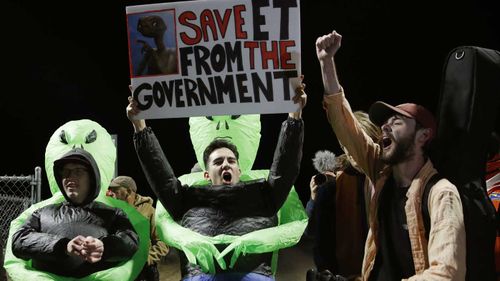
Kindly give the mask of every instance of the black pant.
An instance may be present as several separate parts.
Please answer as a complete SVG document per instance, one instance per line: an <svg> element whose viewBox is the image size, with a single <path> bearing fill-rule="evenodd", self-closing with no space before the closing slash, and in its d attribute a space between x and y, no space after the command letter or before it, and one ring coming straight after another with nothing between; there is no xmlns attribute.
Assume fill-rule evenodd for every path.
<svg viewBox="0 0 500 281"><path fill-rule="evenodd" d="M146 264L143 268L139 275L135 280L136 281L159 281L159 273L158 268L156 263L154 263L150 265Z"/></svg>

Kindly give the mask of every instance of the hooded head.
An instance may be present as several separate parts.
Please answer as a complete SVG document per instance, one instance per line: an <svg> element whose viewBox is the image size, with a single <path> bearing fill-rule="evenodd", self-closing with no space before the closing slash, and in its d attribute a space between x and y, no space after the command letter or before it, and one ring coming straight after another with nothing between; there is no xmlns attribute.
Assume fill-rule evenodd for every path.
<svg viewBox="0 0 500 281"><path fill-rule="evenodd" d="M100 173L94 158L86 151L80 148L74 148L54 162L53 171L56 182L61 192L67 201L75 205L84 205L90 203L99 195L100 189Z"/></svg>
<svg viewBox="0 0 500 281"><path fill-rule="evenodd" d="M57 181L54 166L57 160L62 159L72 153L80 154L75 159L83 157L90 163L92 158L100 177L96 177L96 187L107 186L111 180L115 168L116 148L110 135L101 125L93 121L86 119L81 120L69 121L54 131L47 145L45 153L45 168L50 188L52 194L56 194L60 189L60 180ZM100 197L105 198L106 189L95 188Z"/></svg>

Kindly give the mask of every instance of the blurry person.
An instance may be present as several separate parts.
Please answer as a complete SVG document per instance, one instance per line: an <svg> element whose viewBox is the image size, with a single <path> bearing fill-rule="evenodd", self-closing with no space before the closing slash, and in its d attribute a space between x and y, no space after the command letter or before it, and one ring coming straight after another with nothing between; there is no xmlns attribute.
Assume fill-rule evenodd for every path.
<svg viewBox="0 0 500 281"><path fill-rule="evenodd" d="M159 281L159 277L158 264L163 256L167 255L169 251L168 247L164 242L160 240L156 231L156 226L154 217L155 215L155 209L153 205L153 200L151 197L143 196L137 193L137 188L136 183L133 178L126 176L118 176L112 180L108 188L107 195L126 202L135 208L140 213L150 221L150 234L151 244L149 250L148 260L140 274L136 279L137 280Z"/></svg>
<svg viewBox="0 0 500 281"><path fill-rule="evenodd" d="M327 170L331 180L329 180L318 188L315 207L313 213L315 217L311 220L316 221L315 252L315 263L319 272L327 270L335 275L341 275L352 279L360 276L364 252L364 246L368 230L368 211L374 185L365 175L344 146L340 144L345 154L335 157L332 152L316 154L313 163L317 170ZM381 129L371 122L367 113L362 111L355 111L354 116L368 136L376 143L381 139ZM311 195L316 182L314 177L311 181Z"/></svg>

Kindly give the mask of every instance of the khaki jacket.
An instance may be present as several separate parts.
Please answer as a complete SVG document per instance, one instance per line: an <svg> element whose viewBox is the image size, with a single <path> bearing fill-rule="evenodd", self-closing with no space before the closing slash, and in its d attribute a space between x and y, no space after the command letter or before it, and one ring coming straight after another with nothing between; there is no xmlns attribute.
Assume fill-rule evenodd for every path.
<svg viewBox="0 0 500 281"><path fill-rule="evenodd" d="M425 237L425 232L421 208L422 196L426 183L436 172L429 159L414 178L406 195L408 199L405 206L408 229L416 275L404 280L453 280L460 281L465 280L466 264L466 248L462 206L459 194L455 186L446 179L442 179L436 183L429 194L428 207L430 215L431 225L428 242ZM377 252L377 237L378 223L377 219L378 197L387 179L391 174L391 167L384 165L380 159L381 148L368 137L361 128L354 117L342 90L338 94L324 96L324 106L329 121L338 139L347 149L364 172L375 184L375 191L370 208L370 227L365 246L361 280L367 281L373 268Z"/></svg>
<svg viewBox="0 0 500 281"><path fill-rule="evenodd" d="M150 232L151 244L149 249L148 262L147 260L148 265L159 262L162 257L168 254L169 250L168 246L162 241L160 239L156 231L156 226L154 218L155 210L153 206L153 199L150 197L143 196L136 194L134 202L134 207L144 216L150 221Z"/></svg>

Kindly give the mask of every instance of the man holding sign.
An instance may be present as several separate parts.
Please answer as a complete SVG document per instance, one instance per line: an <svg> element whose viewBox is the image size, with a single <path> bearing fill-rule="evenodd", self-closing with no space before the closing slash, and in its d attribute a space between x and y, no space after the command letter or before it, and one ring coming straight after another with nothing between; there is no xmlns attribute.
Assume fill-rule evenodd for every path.
<svg viewBox="0 0 500 281"><path fill-rule="evenodd" d="M304 132L301 111L306 102L306 95L300 86L293 100L301 105L297 111L289 114L288 119L283 123L268 178L241 183L237 148L229 141L222 139L216 139L209 144L204 153L205 170L204 177L210 181L210 185L193 187L182 185L175 175L151 128L147 127L144 119L134 119L140 111L137 106L137 102L130 96L126 114L134 126L134 143L138 157L149 184L162 204L174 219L184 227L206 236L228 235L239 236L258 230L278 225L276 214L285 201L299 171L302 154L303 136ZM187 262L186 257L181 257L181 268L183 280L227 280L274 280L271 265L271 253L241 255L233 267L225 270L218 268L215 275L204 273L200 266ZM228 245L221 245L222 248Z"/></svg>
<svg viewBox="0 0 500 281"><path fill-rule="evenodd" d="M149 183L173 222L166 239L184 240L177 248L182 250L181 260L183 280L238 280L274 280L275 265L272 261L281 245L296 243L296 235L290 235L292 226L299 230L303 222L294 222L282 227L282 216L279 221L276 215L282 205L291 205L287 199L298 172L302 155L303 125L301 111L306 102L300 75L300 17L298 0L277 0L263 1L241 0L212 0L127 6L131 91L127 113L135 128L134 141L138 156ZM238 159L238 149L248 149L224 140L215 140L207 146L201 165L205 167L204 178L211 183L183 185L174 174L155 136L142 119L253 114L258 113L280 113L293 112L283 124L273 163L267 179L249 180L241 169L245 157ZM145 59L144 42L159 49L172 49L176 51L175 72L139 73L133 71ZM143 33L145 19L155 19L161 23L155 26L154 41ZM279 233L275 228L287 233L287 239L273 239L262 233ZM171 229L183 228L181 234ZM153 62L160 66L160 57ZM232 258L225 258L229 252L233 253ZM293 89L298 89L298 95L294 95ZM217 262L216 269L213 263L214 257Z"/></svg>

